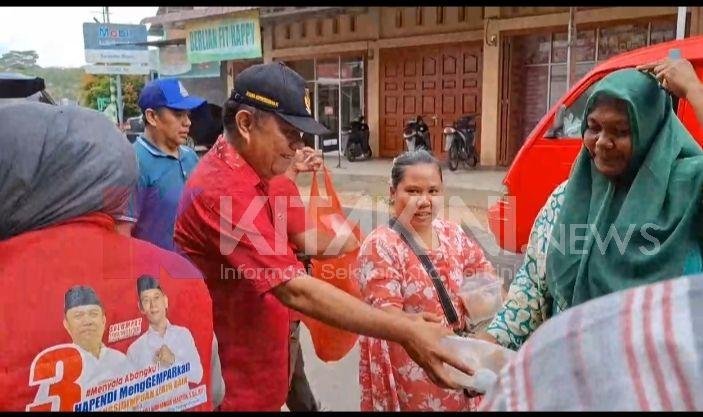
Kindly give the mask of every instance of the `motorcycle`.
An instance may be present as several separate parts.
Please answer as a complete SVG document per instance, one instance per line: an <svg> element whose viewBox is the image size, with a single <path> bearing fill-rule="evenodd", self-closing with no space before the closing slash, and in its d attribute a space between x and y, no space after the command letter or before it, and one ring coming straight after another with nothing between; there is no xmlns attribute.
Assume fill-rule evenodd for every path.
<svg viewBox="0 0 703 417"><path fill-rule="evenodd" d="M430 152L432 151L430 134L427 124L423 121L422 117L419 115L412 119L411 119L406 123L403 134L406 150L410 151L424 149Z"/></svg>
<svg viewBox="0 0 703 417"><path fill-rule="evenodd" d="M478 164L478 157L475 146L475 118L472 116L463 116L454 122L452 126L445 127L443 131L445 150L448 154L448 164L450 170L455 171L458 167L460 161L461 161L473 168Z"/></svg>
<svg viewBox="0 0 703 417"><path fill-rule="evenodd" d="M347 139L344 154L348 161L353 162L357 160L363 160L370 159L372 155L372 151L369 144L369 135L370 133L368 124L364 120L364 116L360 116L355 120L351 121L350 126L342 132L347 135Z"/></svg>

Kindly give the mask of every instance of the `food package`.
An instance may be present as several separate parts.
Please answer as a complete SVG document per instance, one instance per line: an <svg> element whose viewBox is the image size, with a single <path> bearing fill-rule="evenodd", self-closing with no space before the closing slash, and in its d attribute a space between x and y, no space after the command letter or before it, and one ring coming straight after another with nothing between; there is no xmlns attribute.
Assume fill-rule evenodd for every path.
<svg viewBox="0 0 703 417"><path fill-rule="evenodd" d="M448 370L450 378L463 387L479 393L484 393L494 384L501 369L514 357L516 353L499 345L478 339L453 335L444 337L441 341L441 345L448 350L450 354L461 359L461 361L474 370L474 375L470 376L449 365L445 364Z"/></svg>

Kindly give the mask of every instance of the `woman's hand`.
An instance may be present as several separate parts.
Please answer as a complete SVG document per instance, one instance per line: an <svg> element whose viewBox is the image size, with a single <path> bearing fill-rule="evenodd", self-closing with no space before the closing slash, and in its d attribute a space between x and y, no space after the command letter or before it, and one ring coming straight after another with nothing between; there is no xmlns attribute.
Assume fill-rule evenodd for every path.
<svg viewBox="0 0 703 417"><path fill-rule="evenodd" d="M701 84L691 63L687 60L682 58L676 59L670 59L668 58L657 62L638 66L637 69L651 72L662 84L665 88L675 95L680 98L688 98L688 95L701 89Z"/></svg>

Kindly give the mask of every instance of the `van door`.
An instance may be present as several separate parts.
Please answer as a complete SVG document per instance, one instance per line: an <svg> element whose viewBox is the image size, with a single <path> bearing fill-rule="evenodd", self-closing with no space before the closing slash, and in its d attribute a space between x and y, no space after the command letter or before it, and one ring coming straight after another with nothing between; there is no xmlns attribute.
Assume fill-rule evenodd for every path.
<svg viewBox="0 0 703 417"><path fill-rule="evenodd" d="M514 197L516 224L516 249L522 252L527 243L532 225L539 211L553 190L562 182L567 179L576 156L581 148L582 141L580 129L584 110L589 96L594 86L606 73L601 73L590 78L570 91L562 103L566 103L561 112L552 110L544 117L549 119L544 123L540 122L530 136L536 135L535 140L527 145L518 156L520 166L506 178L509 194Z"/></svg>

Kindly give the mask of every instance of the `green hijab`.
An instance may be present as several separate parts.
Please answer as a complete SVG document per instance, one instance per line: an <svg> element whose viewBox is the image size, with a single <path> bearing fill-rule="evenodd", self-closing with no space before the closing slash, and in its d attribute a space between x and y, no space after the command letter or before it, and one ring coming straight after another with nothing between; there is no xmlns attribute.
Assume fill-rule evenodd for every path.
<svg viewBox="0 0 703 417"><path fill-rule="evenodd" d="M703 190L703 152L679 120L673 109L671 98L651 75L632 69L624 69L609 74L597 84L587 103L581 127L582 136L587 127L587 117L599 96L604 95L622 100L627 103L632 141L632 156L627 170L616 183L599 173L586 148L582 148L572 169L564 194L564 201L553 228L546 260L547 285L558 306L566 308L615 291L672 278L681 275L687 256L699 241L699 211Z"/></svg>

